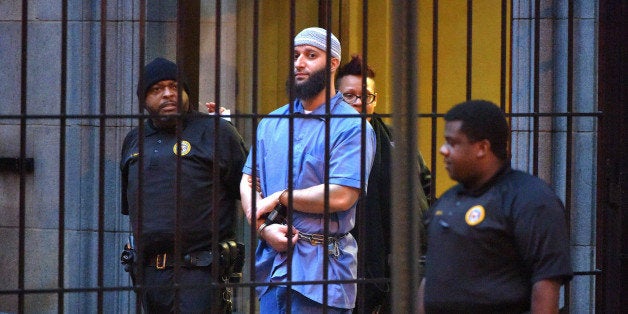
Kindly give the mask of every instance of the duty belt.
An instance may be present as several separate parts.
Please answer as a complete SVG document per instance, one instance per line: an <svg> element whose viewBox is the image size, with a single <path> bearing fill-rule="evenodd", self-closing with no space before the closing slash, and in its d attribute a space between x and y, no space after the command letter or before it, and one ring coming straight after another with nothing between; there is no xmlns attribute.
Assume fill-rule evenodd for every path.
<svg viewBox="0 0 628 314"><path fill-rule="evenodd" d="M339 246L338 241L346 236L349 233L346 233L339 236L327 236L328 246L328 251L330 256L337 258L340 254ZM308 242L312 245L323 245L326 237L322 234L311 234L299 231L298 235L298 239Z"/></svg>
<svg viewBox="0 0 628 314"><path fill-rule="evenodd" d="M206 267L211 265L213 260L212 253L211 251L196 251L183 256L183 266L192 267ZM166 268L174 266L174 258L173 254L167 253L161 253L163 254L158 254L146 259L146 266L153 266L157 269L161 270Z"/></svg>

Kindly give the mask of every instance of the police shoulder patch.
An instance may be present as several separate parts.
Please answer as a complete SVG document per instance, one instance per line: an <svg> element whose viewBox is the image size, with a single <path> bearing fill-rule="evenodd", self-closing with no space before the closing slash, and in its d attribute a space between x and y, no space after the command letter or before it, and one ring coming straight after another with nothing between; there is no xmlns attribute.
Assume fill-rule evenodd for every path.
<svg viewBox="0 0 628 314"><path fill-rule="evenodd" d="M468 225L473 226L474 226L480 223L484 220L485 216L485 211L484 207L480 205L477 205L472 207L466 212L465 216L465 220Z"/></svg>
<svg viewBox="0 0 628 314"><path fill-rule="evenodd" d="M181 143L181 156L184 156L188 154L191 150L191 145L188 141L182 140ZM177 150L178 143L174 143L176 144L173 147L173 152L176 156L178 148Z"/></svg>

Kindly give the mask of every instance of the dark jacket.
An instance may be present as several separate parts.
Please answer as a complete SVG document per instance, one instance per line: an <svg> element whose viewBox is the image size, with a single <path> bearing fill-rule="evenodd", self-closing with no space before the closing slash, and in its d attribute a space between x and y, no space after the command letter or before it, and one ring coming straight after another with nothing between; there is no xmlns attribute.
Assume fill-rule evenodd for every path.
<svg viewBox="0 0 628 314"><path fill-rule="evenodd" d="M368 182L368 190L364 207L358 206L356 225L352 232L358 241L358 245L362 254L358 256L365 261L358 260L358 268L363 270L361 274L366 278L375 278L390 277L388 257L391 252L391 233L390 229L391 221L391 189L394 184L391 179L392 170L391 165L394 144L391 130L378 115L374 115L370 122L376 134L377 146L372 168ZM366 307L366 312L370 312L374 306L385 303L384 299L389 297L389 286L383 283L363 285L358 289L362 291ZM421 183L421 188L417 187L416 193L421 209L418 217L422 217L428 206L428 200L424 191L429 193L431 181L430 170L425 166L422 156L418 153L419 178ZM358 307L361 300L358 298Z"/></svg>

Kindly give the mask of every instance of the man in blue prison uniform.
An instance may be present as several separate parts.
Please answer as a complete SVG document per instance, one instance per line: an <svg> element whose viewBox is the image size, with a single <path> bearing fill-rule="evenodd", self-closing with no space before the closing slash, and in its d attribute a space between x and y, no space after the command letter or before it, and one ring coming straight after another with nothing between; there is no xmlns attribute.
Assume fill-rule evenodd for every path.
<svg viewBox="0 0 628 314"><path fill-rule="evenodd" d="M251 223L267 214L278 204L291 205L293 237L288 239L288 225L278 223L259 226L258 231L260 239L255 258L257 282L286 282L288 278L288 241L294 245L291 268L291 281L323 281L323 264L329 263L327 280L352 280L357 278L357 243L349 232L354 228L356 206L362 181L365 187L372 164L375 146L375 135L370 125L358 117L346 117L356 113L333 88L333 78L340 62L340 43L332 34L331 63L326 65L326 30L319 28L307 28L295 37L294 63L295 81L292 85L297 100L276 110L260 122L257 130L256 155L251 152L244 167L244 174L240 185L243 208ZM349 313L355 304L356 283L333 283L327 285L328 298L324 304L323 284L292 285L290 308L293 313L319 312L326 306L329 313ZM279 313L287 309L287 286L260 286L256 289L260 297L260 313ZM322 242L310 240L324 238L325 185L326 163L329 163L329 246L325 247ZM329 160L325 160L325 140L326 120L322 115L326 114L326 96L330 96L329 141ZM252 190L255 185L251 183L254 161L261 187L261 193ZM292 155L293 177L289 177L289 149L293 149ZM252 217L252 198L254 194L256 198L256 217ZM290 131L290 106L294 113L294 128ZM293 135L293 148L289 146L289 134ZM326 76L326 66L330 66L331 78ZM292 190L287 190L289 179L293 184ZM329 253L327 261L323 260L326 249ZM365 136L365 145L361 145L363 132Z"/></svg>

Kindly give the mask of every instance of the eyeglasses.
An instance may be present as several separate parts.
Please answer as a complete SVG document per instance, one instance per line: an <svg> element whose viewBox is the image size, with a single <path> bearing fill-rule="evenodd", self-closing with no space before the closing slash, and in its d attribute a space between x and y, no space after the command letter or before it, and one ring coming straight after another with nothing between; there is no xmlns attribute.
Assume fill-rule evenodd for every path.
<svg viewBox="0 0 628 314"><path fill-rule="evenodd" d="M367 93L366 95L358 96L352 93L343 93L342 96L345 101L349 104L353 104L356 102L358 98L361 98L362 102L368 104L369 104L373 103L376 99L376 94Z"/></svg>
<svg viewBox="0 0 628 314"><path fill-rule="evenodd" d="M156 84L151 87L148 91L149 94L156 95L161 95L165 90L167 87L173 93L178 93L178 86L177 82L171 82L173 83L165 84Z"/></svg>

